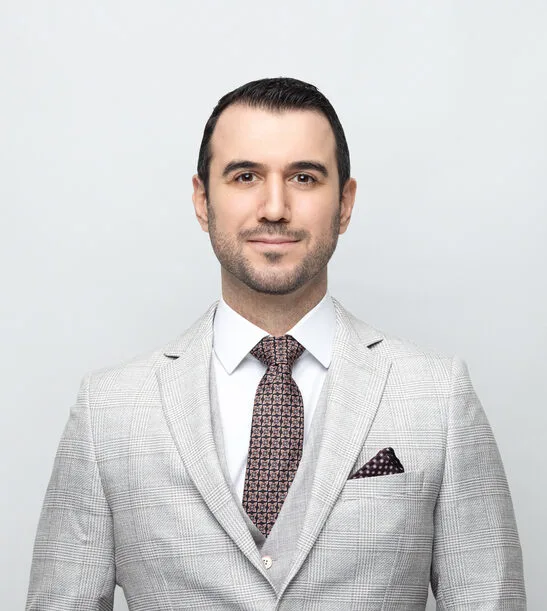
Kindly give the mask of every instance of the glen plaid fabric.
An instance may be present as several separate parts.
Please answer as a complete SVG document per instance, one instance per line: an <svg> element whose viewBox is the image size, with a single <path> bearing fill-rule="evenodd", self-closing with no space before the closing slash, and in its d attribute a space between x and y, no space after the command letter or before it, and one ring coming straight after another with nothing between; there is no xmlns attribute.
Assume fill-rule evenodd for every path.
<svg viewBox="0 0 547 611"><path fill-rule="evenodd" d="M304 347L289 334L280 337L266 336L251 350L251 354L268 367L257 388L254 406L242 504L252 521L263 534L267 537L275 522L295 475L302 456L304 431L304 412L302 396L298 387L292 377L292 367L295 361L304 352Z"/></svg>
<svg viewBox="0 0 547 611"><path fill-rule="evenodd" d="M403 466L395 454L393 448L388 447L381 450L371 459L352 475L347 479L356 479L366 477L380 476L404 472Z"/></svg>
<svg viewBox="0 0 547 611"><path fill-rule="evenodd" d="M209 385L215 303L194 326L168 344L124 362L86 374L59 445L36 536L26 611L113 611L115 585L122 587L129 611L180 611L187 609L258 611L425 611L429 582L437 601L437 611L526 611L526 601L521 550L511 499L497 445L464 363L457 357L439 355L362 323L336 302L337 328L332 361L325 384L325 412L316 441L306 442L298 471L270 536L259 550L221 467L211 425ZM388 476L347 479L382 448L393 447L404 464L405 472ZM261 557L271 555L273 565L267 570Z"/></svg>

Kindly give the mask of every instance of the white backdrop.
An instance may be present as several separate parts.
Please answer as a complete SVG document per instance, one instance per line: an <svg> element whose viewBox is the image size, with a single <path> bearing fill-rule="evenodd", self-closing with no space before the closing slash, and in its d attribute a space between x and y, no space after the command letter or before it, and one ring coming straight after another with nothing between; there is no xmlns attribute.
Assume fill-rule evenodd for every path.
<svg viewBox="0 0 547 611"><path fill-rule="evenodd" d="M180 333L219 295L219 272L207 239L194 218L189 194L203 125L220 95L248 80L269 76L291 76L314 82L331 99L346 130L359 189L354 217L331 265L330 291L358 316L380 328L446 354L457 353L466 360L500 446L512 492L523 548L530 610L543 610L546 497L542 442L545 438L547 385L545 376L547 216L547 4L542 0L317 1L305 3L281 2L130 0L59 1L3 0L0 6L0 259L2 264L0 309L2 426L0 430L2 498L0 509L2 610L23 609L35 530L57 443L84 373L156 347ZM119 595L116 609L127 608Z"/></svg>

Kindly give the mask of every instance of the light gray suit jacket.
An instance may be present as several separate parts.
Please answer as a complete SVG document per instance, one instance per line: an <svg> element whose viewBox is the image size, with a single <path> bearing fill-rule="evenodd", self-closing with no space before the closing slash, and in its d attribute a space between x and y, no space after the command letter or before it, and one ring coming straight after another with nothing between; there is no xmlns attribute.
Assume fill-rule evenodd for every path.
<svg viewBox="0 0 547 611"><path fill-rule="evenodd" d="M506 477L492 433L463 361L426 352L411 343L386 335L353 317L336 302L337 328L332 361L298 472L272 531L265 541L251 524L235 494L226 468L210 370L215 303L187 332L166 347L113 368L86 375L59 446L36 537L27 606L28 611L106 611L112 609L114 586L121 585L131 611L174 611L182 609L269 611L278 610L424 610L430 581L440 610L522 610L526 608L521 551ZM385 446L392 446L406 469L402 474L348 480L349 476ZM266 554L273 559L269 569L261 559Z"/></svg>

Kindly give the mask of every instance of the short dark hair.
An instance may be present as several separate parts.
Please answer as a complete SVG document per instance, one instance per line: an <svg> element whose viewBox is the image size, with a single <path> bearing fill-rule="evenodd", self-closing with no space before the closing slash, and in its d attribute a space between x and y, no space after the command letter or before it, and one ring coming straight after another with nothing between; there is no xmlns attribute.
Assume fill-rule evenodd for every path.
<svg viewBox="0 0 547 611"><path fill-rule="evenodd" d="M343 188L350 176L350 161L349 150L343 128L333 107L327 98L314 85L292 78L280 77L256 80L245 84L226 94L219 100L205 126L199 153L197 168L198 175L204 185L206 193L208 193L210 164L212 155L210 142L218 119L222 112L229 106L235 104L240 104L272 111L299 110L312 110L322 113L327 119L333 131L335 139L340 192L341 197Z"/></svg>

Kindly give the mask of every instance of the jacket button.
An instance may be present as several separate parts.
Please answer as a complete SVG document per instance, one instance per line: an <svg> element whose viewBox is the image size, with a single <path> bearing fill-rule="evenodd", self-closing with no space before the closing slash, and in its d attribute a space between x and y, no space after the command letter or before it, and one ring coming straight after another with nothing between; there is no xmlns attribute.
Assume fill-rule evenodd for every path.
<svg viewBox="0 0 547 611"><path fill-rule="evenodd" d="M268 569L271 567L273 562L271 557L267 555L262 557L262 560L265 568Z"/></svg>

